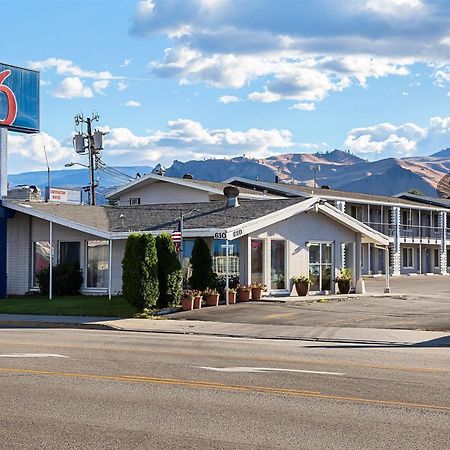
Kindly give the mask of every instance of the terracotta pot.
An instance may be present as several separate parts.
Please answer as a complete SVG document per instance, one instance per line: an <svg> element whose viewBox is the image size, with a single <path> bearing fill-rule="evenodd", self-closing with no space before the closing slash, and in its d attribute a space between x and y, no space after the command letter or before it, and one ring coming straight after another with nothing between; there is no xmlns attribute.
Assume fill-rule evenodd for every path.
<svg viewBox="0 0 450 450"><path fill-rule="evenodd" d="M250 295L251 291L249 290L239 290L239 302L248 302L250 299Z"/></svg>
<svg viewBox="0 0 450 450"><path fill-rule="evenodd" d="M228 292L228 304L235 304L236 302L236 293L234 292Z"/></svg>
<svg viewBox="0 0 450 450"><path fill-rule="evenodd" d="M252 300L256 301L261 299L262 293L262 288L252 288L251 290Z"/></svg>
<svg viewBox="0 0 450 450"><path fill-rule="evenodd" d="M201 306L202 300L201 296L196 296L194 299L193 309L201 309Z"/></svg>
<svg viewBox="0 0 450 450"><path fill-rule="evenodd" d="M351 287L351 281L347 280L338 280L337 282L340 294L349 294Z"/></svg>
<svg viewBox="0 0 450 450"><path fill-rule="evenodd" d="M309 288L309 283L295 283L295 285L296 291L298 296L305 296L308 294Z"/></svg>
<svg viewBox="0 0 450 450"><path fill-rule="evenodd" d="M182 298L181 301L181 306L183 311L189 311L193 309L194 301L194 299L184 298Z"/></svg>
<svg viewBox="0 0 450 450"><path fill-rule="evenodd" d="M206 302L207 306L218 306L219 298L219 294L210 294L207 298Z"/></svg>

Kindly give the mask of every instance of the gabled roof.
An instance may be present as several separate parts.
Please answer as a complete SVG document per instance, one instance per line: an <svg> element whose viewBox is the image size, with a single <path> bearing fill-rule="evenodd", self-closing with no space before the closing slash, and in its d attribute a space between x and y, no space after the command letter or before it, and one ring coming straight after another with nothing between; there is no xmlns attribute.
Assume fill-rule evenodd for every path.
<svg viewBox="0 0 450 450"><path fill-rule="evenodd" d="M428 205L432 205L436 206L450 209L450 199L438 198L431 197L427 196L419 195L404 192L396 195L396 197L403 199L410 200L420 203Z"/></svg>
<svg viewBox="0 0 450 450"><path fill-rule="evenodd" d="M132 232L147 232L158 233L172 230L183 212L184 218L184 230L186 236L213 236L217 233L229 239L236 238L289 218L299 213L313 209L321 212L354 231L362 233L366 242L371 242L381 245L387 245L389 241L387 237L366 226L352 217L325 203L318 198L314 197L304 200L297 198L277 200L242 200L239 207L228 207L221 201L181 204L144 205L136 206L95 206L32 202L20 202L3 200L2 205L6 208L108 239L122 239Z"/></svg>
<svg viewBox="0 0 450 450"><path fill-rule="evenodd" d="M105 198L112 199L118 199L123 194L139 187L143 187L158 182L165 182L207 192L211 194L219 195L223 196L223 189L230 184L226 183L222 183L207 181L192 179L179 178L163 176L155 174L147 174L129 183L122 186L107 194ZM257 190L252 188L242 188L240 194L240 198L253 199L262 199L265 197L263 192Z"/></svg>
<svg viewBox="0 0 450 450"><path fill-rule="evenodd" d="M326 200L340 200L358 203L375 205L398 206L406 208L427 209L437 209L426 205L419 201L401 198L396 196L392 197L343 191L328 189L314 188L306 186L280 183L275 183L251 180L239 177L232 177L223 182L228 183L239 187L254 188L274 194L282 195L286 197L299 197L308 198L316 196ZM446 208L443 204L440 208Z"/></svg>

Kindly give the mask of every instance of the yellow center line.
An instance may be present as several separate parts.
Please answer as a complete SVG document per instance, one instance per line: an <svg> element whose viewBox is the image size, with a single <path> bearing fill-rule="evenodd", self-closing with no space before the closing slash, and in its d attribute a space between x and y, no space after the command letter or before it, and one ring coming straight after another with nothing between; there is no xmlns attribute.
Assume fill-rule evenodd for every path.
<svg viewBox="0 0 450 450"><path fill-rule="evenodd" d="M369 404L376 404L403 407L450 411L450 406L403 402L380 399L375 399L327 394L323 394L317 391L310 391L262 386L238 385L230 385L213 382L150 377L135 375L101 375L72 372L63 372L25 369L7 368L0 368L0 372L32 375L76 378L102 380L107 380L123 382L132 382L179 386L195 388L200 388L253 393L263 393L296 397L301 397L333 400L337 401L362 403Z"/></svg>
<svg viewBox="0 0 450 450"><path fill-rule="evenodd" d="M403 371L408 372L441 373L443 374L450 373L449 369L434 368L426 367L404 367L395 365L379 364L360 363L343 360L317 360L298 358L277 358L262 356L256 356L229 354L225 354L193 352L184 352L168 350L149 349L141 350L133 348L121 348L102 346L101 347L72 345L68 344L46 344L30 342L22 342L0 341L0 344L6 345L33 346L43 348L63 348L77 350L90 350L116 352L121 350L130 353L135 353L139 354L143 353L185 357L203 357L225 359L235 359L249 361L263 361L277 363L306 364L332 366L345 366L359 368L365 368L385 370Z"/></svg>

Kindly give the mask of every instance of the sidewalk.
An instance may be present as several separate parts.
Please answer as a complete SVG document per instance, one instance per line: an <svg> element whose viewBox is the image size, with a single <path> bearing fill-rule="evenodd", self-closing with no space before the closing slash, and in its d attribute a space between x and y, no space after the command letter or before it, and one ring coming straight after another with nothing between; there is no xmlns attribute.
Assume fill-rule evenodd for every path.
<svg viewBox="0 0 450 450"><path fill-rule="evenodd" d="M295 340L301 340L391 346L450 346L450 333L424 331L363 328L310 327L306 326L215 322L191 320L174 320L126 319L93 317L89 318L71 316L4 315L0 315L0 327L25 327L48 328L56 327L75 328L102 329L137 332L200 335L262 339Z"/></svg>

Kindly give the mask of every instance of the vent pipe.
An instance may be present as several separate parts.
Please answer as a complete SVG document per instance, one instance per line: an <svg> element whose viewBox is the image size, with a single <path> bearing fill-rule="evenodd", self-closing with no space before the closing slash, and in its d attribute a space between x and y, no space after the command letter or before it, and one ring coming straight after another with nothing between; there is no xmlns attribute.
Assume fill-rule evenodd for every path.
<svg viewBox="0 0 450 450"><path fill-rule="evenodd" d="M237 207L239 206L238 197L240 192L238 188L235 186L228 185L230 186L226 186L223 190L224 195L227 199L226 207Z"/></svg>

